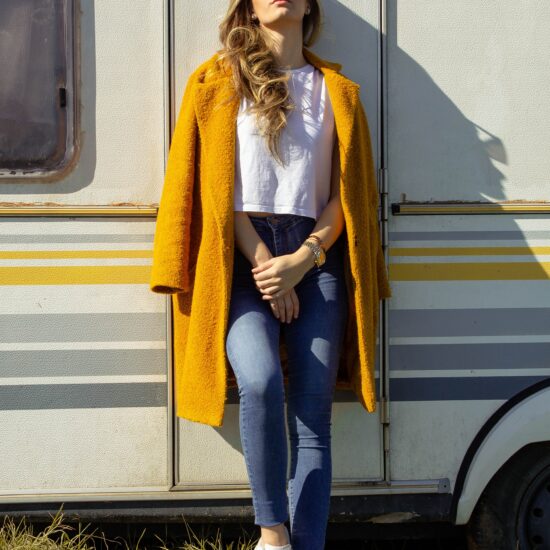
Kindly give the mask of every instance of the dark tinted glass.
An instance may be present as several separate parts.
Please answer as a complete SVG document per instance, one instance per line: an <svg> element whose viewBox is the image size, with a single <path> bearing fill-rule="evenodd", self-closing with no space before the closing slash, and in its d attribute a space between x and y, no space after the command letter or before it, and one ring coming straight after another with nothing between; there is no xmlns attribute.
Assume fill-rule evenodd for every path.
<svg viewBox="0 0 550 550"><path fill-rule="evenodd" d="M71 1L62 0L0 0L0 175L18 174L22 171L37 172L59 170L72 153L74 132L72 127L74 119L73 100L73 34Z"/></svg>

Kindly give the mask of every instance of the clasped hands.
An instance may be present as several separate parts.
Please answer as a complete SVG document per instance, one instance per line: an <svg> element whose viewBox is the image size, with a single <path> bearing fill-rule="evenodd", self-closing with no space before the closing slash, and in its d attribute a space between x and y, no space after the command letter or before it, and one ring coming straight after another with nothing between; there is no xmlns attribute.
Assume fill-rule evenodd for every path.
<svg viewBox="0 0 550 550"><path fill-rule="evenodd" d="M293 317L297 319L299 311L299 301L294 288L300 281L308 270L314 265L313 256L307 247L302 247L293 253L269 258L251 269L257 289L262 293L262 299L269 300L274 315L283 322L290 323Z"/></svg>

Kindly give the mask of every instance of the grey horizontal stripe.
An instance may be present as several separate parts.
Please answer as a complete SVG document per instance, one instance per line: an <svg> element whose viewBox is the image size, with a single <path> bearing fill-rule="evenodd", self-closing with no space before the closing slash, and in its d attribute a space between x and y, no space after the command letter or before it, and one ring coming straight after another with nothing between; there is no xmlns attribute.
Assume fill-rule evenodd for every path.
<svg viewBox="0 0 550 550"><path fill-rule="evenodd" d="M423 401L446 400L479 400L508 399L525 388L549 377L539 376L508 376L504 377L464 377L398 378L390 379L390 401Z"/></svg>
<svg viewBox="0 0 550 550"><path fill-rule="evenodd" d="M550 231L546 230L536 230L532 231L439 231L435 232L431 231L423 231L409 232L397 231L389 232L389 240L398 241L445 240L515 240L538 239L550 239Z"/></svg>
<svg viewBox="0 0 550 550"><path fill-rule="evenodd" d="M469 309L453 308L451 309L425 309L391 310L389 317L389 332L392 337L430 337L453 336L491 336L514 335L550 335L550 308L511 308Z"/></svg>
<svg viewBox="0 0 550 550"><path fill-rule="evenodd" d="M4 343L47 342L77 342L165 340L166 336L166 317L164 313L87 313L83 314L28 314L0 315L0 341Z"/></svg>
<svg viewBox="0 0 550 550"><path fill-rule="evenodd" d="M389 353L390 370L426 370L501 369L506 370L540 368L550 368L550 343L500 343L496 344L453 344L423 345L408 345L390 346Z"/></svg>
<svg viewBox="0 0 550 550"><path fill-rule="evenodd" d="M89 384L0 386L0 410L77 409L90 408L141 407L167 407L167 385L159 383L145 383L141 384ZM509 399L515 394L531 385L547 378L542 376L483 377L480 384L480 378L461 377L443 378L399 378L390 380L390 401L394 401L475 400ZM350 390L337 390L334 397L334 402L357 402L356 395ZM228 390L228 404L239 404L237 388L233 387Z"/></svg>
<svg viewBox="0 0 550 550"><path fill-rule="evenodd" d="M336 389L334 395L333 402L344 402L348 403L353 402L358 402L357 396L352 390L344 389ZM239 400L238 389L237 387L229 387L227 394L227 404L233 404L231 405L239 404L240 398ZM377 376L375 379L376 391L376 400L379 400L379 379ZM288 401L286 394L288 390L285 386L285 401Z"/></svg>
<svg viewBox="0 0 550 550"><path fill-rule="evenodd" d="M132 407L167 407L167 383L131 383L129 384L88 384L0 386L0 410L72 409L95 408Z"/></svg>
<svg viewBox="0 0 550 550"><path fill-rule="evenodd" d="M128 243L152 243L154 238L154 234L57 234L34 234L12 235L0 234L0 244L25 244L48 243L69 243L73 244L80 243L115 243L119 242ZM29 220L35 222L35 220Z"/></svg>
<svg viewBox="0 0 550 550"><path fill-rule="evenodd" d="M166 349L122 349L120 350L33 350L0 352L0 378L23 377L49 377L82 376L135 375L166 375Z"/></svg>

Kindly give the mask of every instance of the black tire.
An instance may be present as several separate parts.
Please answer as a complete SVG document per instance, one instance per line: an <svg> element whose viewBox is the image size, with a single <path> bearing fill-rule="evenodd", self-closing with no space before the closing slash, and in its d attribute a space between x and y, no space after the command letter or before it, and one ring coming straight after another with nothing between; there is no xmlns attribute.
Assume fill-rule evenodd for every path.
<svg viewBox="0 0 550 550"><path fill-rule="evenodd" d="M467 526L467 541L469 550L550 550L550 442L527 445L510 458L495 474L480 497Z"/></svg>

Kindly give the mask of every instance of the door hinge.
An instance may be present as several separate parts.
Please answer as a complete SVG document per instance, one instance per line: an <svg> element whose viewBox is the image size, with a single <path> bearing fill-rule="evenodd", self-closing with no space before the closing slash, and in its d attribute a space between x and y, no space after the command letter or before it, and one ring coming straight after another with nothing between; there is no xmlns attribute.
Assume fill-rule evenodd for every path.
<svg viewBox="0 0 550 550"><path fill-rule="evenodd" d="M389 236L388 235L388 216L389 212L388 207L388 194L387 169L384 168L379 169L380 191L380 213L379 218L381 225L381 243L384 251L388 245Z"/></svg>
<svg viewBox="0 0 550 550"><path fill-rule="evenodd" d="M387 398L383 397L382 397L380 402L380 406L381 410L380 413L381 423L384 424L389 424L390 422L389 400Z"/></svg>
<svg viewBox="0 0 550 550"><path fill-rule="evenodd" d="M381 218L380 218L383 222L388 220L388 181L387 168L379 168L379 180L380 184L379 188L381 211Z"/></svg>

